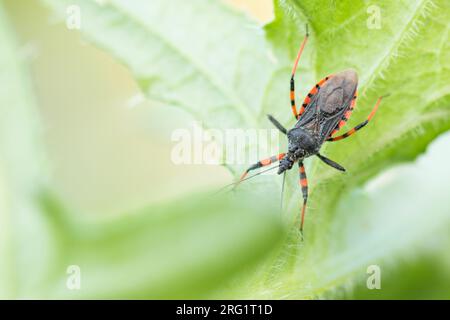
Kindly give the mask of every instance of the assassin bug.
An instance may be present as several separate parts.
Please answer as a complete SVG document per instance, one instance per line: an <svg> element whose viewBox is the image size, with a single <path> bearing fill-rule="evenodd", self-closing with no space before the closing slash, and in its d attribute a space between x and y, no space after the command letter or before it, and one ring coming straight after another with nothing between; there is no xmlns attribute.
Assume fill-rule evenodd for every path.
<svg viewBox="0 0 450 320"><path fill-rule="evenodd" d="M288 151L257 162L246 170L242 175L238 183L246 179L247 174L251 171L279 161L278 174L282 174L291 169L296 161L299 167L300 183L303 196L303 202L301 213L300 231L303 232L303 228L308 195L308 183L303 160L311 156L316 156L326 164L340 171L346 171L342 166L319 153L323 143L341 140L350 136L368 124L380 105L382 98L380 96L366 120L342 135L334 136L346 123L356 105L358 80L356 71L349 69L328 76L318 82L310 91L305 98L298 112L295 99L295 73L301 56L309 36L307 25L306 34L298 52L292 71L290 82L290 96L292 112L297 122L292 129L288 130L271 115L267 116L274 126L287 136L288 142Z"/></svg>

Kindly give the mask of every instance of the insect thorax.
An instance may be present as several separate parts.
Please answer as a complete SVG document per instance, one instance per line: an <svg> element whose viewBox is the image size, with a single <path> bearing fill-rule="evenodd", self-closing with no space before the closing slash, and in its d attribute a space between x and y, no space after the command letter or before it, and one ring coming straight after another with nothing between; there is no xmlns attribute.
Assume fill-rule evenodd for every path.
<svg viewBox="0 0 450 320"><path fill-rule="evenodd" d="M315 154L319 151L320 147L319 138L315 136L312 132L304 128L298 127L294 127L293 129L289 130L287 135L288 139L288 152L280 164L280 168L279 172L291 169L292 165L296 162L310 156Z"/></svg>

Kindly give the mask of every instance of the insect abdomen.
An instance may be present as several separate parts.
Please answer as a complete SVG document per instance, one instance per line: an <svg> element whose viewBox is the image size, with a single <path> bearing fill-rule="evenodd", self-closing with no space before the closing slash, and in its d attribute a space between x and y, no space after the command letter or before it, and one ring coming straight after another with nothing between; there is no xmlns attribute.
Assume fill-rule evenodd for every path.
<svg viewBox="0 0 450 320"><path fill-rule="evenodd" d="M358 82L358 78L356 72L350 68L335 75L323 85L317 98L317 103L320 109L320 112L328 116L332 116L340 112L344 108L349 105L351 100L355 94Z"/></svg>

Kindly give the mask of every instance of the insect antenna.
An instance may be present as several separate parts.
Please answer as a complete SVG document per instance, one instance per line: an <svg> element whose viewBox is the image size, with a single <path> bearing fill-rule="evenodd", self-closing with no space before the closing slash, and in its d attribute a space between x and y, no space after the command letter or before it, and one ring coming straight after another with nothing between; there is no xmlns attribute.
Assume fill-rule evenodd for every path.
<svg viewBox="0 0 450 320"><path fill-rule="evenodd" d="M247 177L239 181L234 182L224 186L214 193L213 195L219 193L228 187L233 186L235 187L240 183L244 181L248 180L264 173L270 171L279 167L279 165L278 165L259 172L253 175ZM232 191L234 189L233 187Z"/></svg>
<svg viewBox="0 0 450 320"><path fill-rule="evenodd" d="M287 171L284 171L283 176L281 192L280 203L280 210L282 213L283 206L284 190L285 186L286 172Z"/></svg>

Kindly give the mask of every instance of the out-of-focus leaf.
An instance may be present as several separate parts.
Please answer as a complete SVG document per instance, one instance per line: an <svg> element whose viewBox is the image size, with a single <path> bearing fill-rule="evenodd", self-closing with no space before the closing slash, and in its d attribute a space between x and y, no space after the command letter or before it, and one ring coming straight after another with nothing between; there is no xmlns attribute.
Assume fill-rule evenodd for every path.
<svg viewBox="0 0 450 320"><path fill-rule="evenodd" d="M173 203L150 207L140 212L125 216L113 221L83 222L66 219L66 226L59 266L48 292L50 298L167 298L183 298L206 297L204 293L216 288L232 275L247 270L278 244L283 231L278 217L271 212L268 206L262 209L249 202L237 202L221 197L208 198L197 196L192 196ZM81 271L81 290L69 291L66 286L67 277L64 270L70 265L77 265ZM44 202L46 211L61 217L68 216L51 197L45 197Z"/></svg>
<svg viewBox="0 0 450 320"><path fill-rule="evenodd" d="M92 42L110 52L130 68L149 99L167 105L178 106L191 112L206 125L217 128L226 127L241 127L243 123L255 126L257 121L255 115L260 107L273 63L269 60L263 34L254 23L249 22L240 14L231 11L218 1L198 0L188 1L108 1L103 4L88 0L64 1L43 0L53 7L59 16L66 17L66 9L76 4L81 10L82 31Z"/></svg>
<svg viewBox="0 0 450 320"><path fill-rule="evenodd" d="M368 275L366 273L357 283L359 284L351 291L342 293L339 298L362 299L378 299L389 300L398 299L402 300L406 299L411 300L427 300L431 299L438 300L448 300L450 297L450 276L448 272L449 265L443 261L443 256L448 256L448 239L442 238L445 242L445 250L431 250L431 252L425 252L421 251L421 254L407 261L401 261L394 264L381 265L382 281L380 290L368 290L366 284Z"/></svg>
<svg viewBox="0 0 450 320"><path fill-rule="evenodd" d="M210 199L188 196L173 203L150 207L137 213L129 213L114 221L79 221L79 214L68 214L46 190L45 169L39 138L39 130L30 83L14 41L12 31L7 22L7 15L0 5L0 74L2 86L0 90L0 108L2 112L0 134L0 296L16 298L146 298L177 297L190 298L204 295L232 276L249 268L273 249L283 233L279 219L265 206L261 208L243 201L236 203L217 196ZM70 266L79 266L81 273L81 290L71 290L67 284L77 274L71 274Z"/></svg>
<svg viewBox="0 0 450 320"><path fill-rule="evenodd" d="M0 120L0 298L6 298L27 297L27 293L33 290L38 290L43 285L42 281L52 263L53 251L53 244L49 237L49 229L45 220L40 214L38 207L37 195L41 186L45 181L45 163L39 136L40 132L30 80L27 73L22 69L22 62L20 52L18 48L6 14L0 0L0 111L1 115Z"/></svg>

